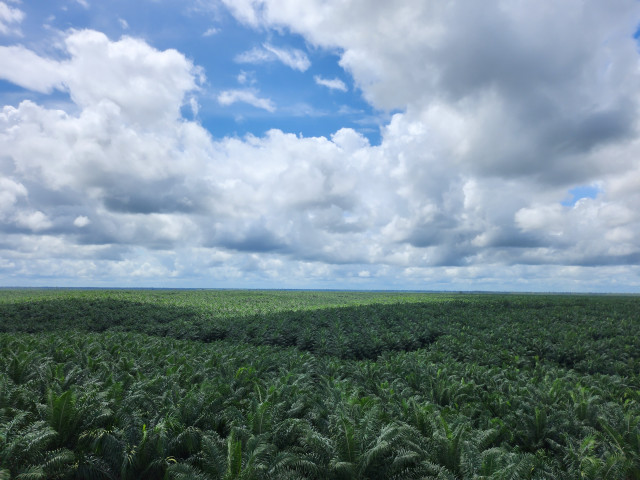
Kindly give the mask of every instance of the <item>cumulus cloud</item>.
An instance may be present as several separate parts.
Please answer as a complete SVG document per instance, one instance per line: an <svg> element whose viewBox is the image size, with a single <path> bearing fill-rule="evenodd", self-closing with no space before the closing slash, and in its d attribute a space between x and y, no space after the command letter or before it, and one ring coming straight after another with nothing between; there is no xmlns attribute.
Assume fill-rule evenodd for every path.
<svg viewBox="0 0 640 480"><path fill-rule="evenodd" d="M298 49L279 48L265 42L261 48L254 48L238 55L235 60L239 63L265 63L278 61L291 68L302 72L306 71L312 64L305 53Z"/></svg>
<svg viewBox="0 0 640 480"><path fill-rule="evenodd" d="M10 51L16 61L35 58L59 71L55 86L66 90L80 111L73 114L47 108L25 100L16 107L6 105L0 114L0 137L3 192L1 199L7 233L23 226L37 232L52 231L73 243L96 244L141 243L152 246L172 245L176 238L176 232L188 232L190 222L173 213L197 210L202 207L197 200L198 190L191 175L196 162L211 145L208 133L194 123L182 122L180 111L186 92L196 88L200 72L177 51L156 51L142 41L127 38L114 42L96 31L70 32L65 42L70 58L62 61L40 57L23 48ZM26 73L20 80L25 88L36 81ZM16 214L9 215L6 208L12 209ZM82 228L82 235L72 229Z"/></svg>
<svg viewBox="0 0 640 480"><path fill-rule="evenodd" d="M227 106L237 102L246 103L255 107L263 109L273 113L277 109L273 101L267 98L258 97L258 92L254 89L232 89L230 90L225 90L218 95L218 102L222 105Z"/></svg>
<svg viewBox="0 0 640 480"><path fill-rule="evenodd" d="M86 109L111 109L120 113L125 121L147 124L174 120L180 116L180 109L185 92L195 89L204 77L186 58L175 50L157 51L141 40L125 37L113 43L102 33L89 30L73 32L65 38L65 44L70 60L58 60L42 57L22 46L0 47L0 59L7 68L0 70L0 77L28 89L48 93L55 89L68 91L73 101L80 107Z"/></svg>
<svg viewBox="0 0 640 480"><path fill-rule="evenodd" d="M541 2L531 5L496 2L482 6L450 1L446 6L435 2L385 3L373 10L361 2L312 2L303 6L290 0L248 0L226 4L241 22L264 28L287 28L317 46L341 50L341 64L374 107L403 110L384 128L381 149L401 187L394 192L406 208L396 210L384 231L391 240L420 249L433 263L458 264L492 261L513 262L584 263L616 261L608 242L629 237L626 233L608 234L607 216L626 209L636 200L613 193L609 183L637 177L631 160L637 148L638 56L633 34L640 15L639 5L621 1L606 6L596 1L563 3ZM581 184L599 182L603 192L597 199L580 201L574 209L560 204L570 191ZM638 251L640 245L628 243L621 251ZM578 220L588 214L590 222Z"/></svg>
<svg viewBox="0 0 640 480"><path fill-rule="evenodd" d="M345 92L348 90L346 85L343 81L338 78L329 79L316 75L314 78L315 83L322 86L329 88L331 90L337 90Z"/></svg>
<svg viewBox="0 0 640 480"><path fill-rule="evenodd" d="M85 216L81 215L77 217L76 217L73 223L74 225L75 226L81 228L86 226L90 224L91 223L89 218Z"/></svg>
<svg viewBox="0 0 640 480"><path fill-rule="evenodd" d="M20 197L27 197L27 191L23 184L16 182L9 178L0 177L0 217L5 217L12 212L15 205Z"/></svg>
<svg viewBox="0 0 640 480"><path fill-rule="evenodd" d="M360 1L233 0L226 3L237 19L258 29L289 29L317 47L339 52L341 65L374 108L397 111L381 131L380 145L372 145L354 129L340 129L329 137L304 137L272 129L263 136L215 139L199 124L181 117L180 108L200 83L201 72L178 51L158 51L139 39L124 38L116 42L95 31L70 32L65 41L68 59L45 58L21 46L3 47L0 54L17 67L2 78L40 92L67 91L78 111L59 111L28 101L2 109L0 125L0 223L3 230L0 257L11 259L12 271L51 271L57 258L59 268L121 278L131 271L143 278L208 278L247 285L322 286L323 279L343 279L340 286L363 285L386 287L585 290L583 289L640 289L640 207L638 55L633 33L640 17L640 6L626 1L494 2L477 7L466 2L382 2L375 9ZM218 102L225 106L241 101L272 112L276 105L249 88L220 92ZM264 45L237 58L238 62L286 61ZM598 185L598 194L565 202L568 195L583 185ZM42 67L41 79L21 65L24 58ZM291 66L303 71L304 61L292 56Z"/></svg>
<svg viewBox="0 0 640 480"><path fill-rule="evenodd" d="M246 265L251 254L280 255L312 262L350 262L352 254L366 263L368 255L352 244L354 236L365 238L375 216L375 208L384 196L373 191L380 182L369 177L378 167L371 166L367 140L353 130L340 130L331 138L303 138L274 129L263 138L223 139L215 142L199 124L168 114L185 102L185 94L196 85L197 68L170 52L160 52L137 40L112 41L97 32L72 32L66 40L71 60L38 59L59 63L63 85L80 110L74 113L51 109L29 101L3 108L0 118L0 143L3 159L2 166L3 245L12 250L21 245L12 255L34 262L63 256L78 261L103 250L116 261L134 253L140 258L140 248L151 251L203 248L210 252L230 251L240 255L237 268ZM101 72L131 70L132 76L142 67L147 73L146 82L167 82L165 94L158 105L156 91L138 90L136 96L111 91L125 88L114 81L110 89L102 84L113 78ZM153 104L164 120L136 116L137 105ZM132 47L138 62L132 63L130 56L113 54L125 45ZM253 99L231 91L221 101L245 101ZM92 75L85 64L102 60L105 64ZM29 232L39 235L40 240L25 241ZM125 249L100 250L105 246L121 246ZM16 56L24 58L26 50L18 50ZM366 203L358 195L367 195ZM86 73L80 83L80 72Z"/></svg>
<svg viewBox="0 0 640 480"><path fill-rule="evenodd" d="M18 225L26 227L34 231L37 231L47 229L51 227L52 223L49 219L43 212L39 211L35 211L31 212L19 212L16 216L16 222Z"/></svg>

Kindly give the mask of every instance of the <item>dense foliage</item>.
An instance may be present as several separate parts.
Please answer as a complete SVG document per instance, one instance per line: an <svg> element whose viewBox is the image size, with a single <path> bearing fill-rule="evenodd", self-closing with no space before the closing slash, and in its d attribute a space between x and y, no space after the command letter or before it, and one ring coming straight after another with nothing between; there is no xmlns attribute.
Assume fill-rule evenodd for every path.
<svg viewBox="0 0 640 480"><path fill-rule="evenodd" d="M469 479L640 479L640 297L592 296L456 295L329 292L0 290L0 478L175 479L377 479L400 478Z"/></svg>

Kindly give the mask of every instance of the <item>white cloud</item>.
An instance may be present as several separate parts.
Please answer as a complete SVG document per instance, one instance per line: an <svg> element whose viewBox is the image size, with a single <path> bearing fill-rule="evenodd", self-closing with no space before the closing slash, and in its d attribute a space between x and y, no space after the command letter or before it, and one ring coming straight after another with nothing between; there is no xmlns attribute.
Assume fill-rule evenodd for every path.
<svg viewBox="0 0 640 480"><path fill-rule="evenodd" d="M304 72L312 65L305 53L298 49L282 49L269 44L263 44L264 49L274 55L277 60L295 70Z"/></svg>
<svg viewBox="0 0 640 480"><path fill-rule="evenodd" d="M0 2L0 34L5 35L22 35L19 25L25 18L24 12L17 8L9 6L6 2Z"/></svg>
<svg viewBox="0 0 640 480"><path fill-rule="evenodd" d="M345 92L348 90L346 85L343 81L338 78L329 79L316 75L313 80L319 85L324 86L332 90L337 90Z"/></svg>
<svg viewBox="0 0 640 480"><path fill-rule="evenodd" d="M235 61L239 63L265 63L278 61L291 68L302 72L306 71L312 64L305 53L298 49L291 49L279 48L266 43L260 48L254 48L236 56Z"/></svg>
<svg viewBox="0 0 640 480"><path fill-rule="evenodd" d="M228 8L243 22L260 28L289 29L316 46L342 51L340 63L375 107L403 109L385 128L379 152L390 161L390 178L398 180L392 218L385 228L389 240L426 252L426 262L526 262L585 264L628 262L640 255L640 245L630 240L629 229L640 233L637 215L626 219L626 229L606 234L611 212L632 211L637 197L619 195L612 185L637 182L638 174L631 159L637 150L638 56L633 34L640 17L640 6L620 1L611 8L596 1L557 3L469 5L464 2L450 2L445 6L434 2L386 3L375 9L356 1L307 2L304 6L291 0L241 0ZM572 210L559 205L571 188L596 182L603 185L604 194L593 200L583 199ZM610 248L609 242L626 240L624 248ZM589 222L581 221L579 215L588 215Z"/></svg>
<svg viewBox="0 0 640 480"><path fill-rule="evenodd" d="M113 108L122 112L127 121L146 124L172 120L178 117L185 92L195 89L197 85L194 75L202 76L185 57L174 50L156 51L142 41L127 37L112 43L104 34L89 30L73 31L65 40L65 45L71 59L61 61L42 57L23 47L0 47L0 61L8 68L0 70L0 77L28 89L48 93L55 89L66 90L77 105L84 108Z"/></svg>
<svg viewBox="0 0 640 480"><path fill-rule="evenodd" d="M30 212L19 212L16 216L16 223L21 226L26 227L34 231L38 231L46 229L52 226L52 223L47 216L47 215L40 211L34 211Z"/></svg>
<svg viewBox="0 0 640 480"><path fill-rule="evenodd" d="M54 89L63 89L64 85L65 71L66 67L63 63L53 60L41 57L29 50L21 46L0 46L0 63L4 66L0 71L0 78L16 84L27 89L34 90L43 93L49 93Z"/></svg>
<svg viewBox="0 0 640 480"><path fill-rule="evenodd" d="M192 96L189 100L189 105L193 114L194 117L197 117L199 112L200 106L196 98Z"/></svg>
<svg viewBox="0 0 640 480"><path fill-rule="evenodd" d="M213 27L212 27L208 29L203 33L203 37L209 37L218 34L220 31L220 29Z"/></svg>
<svg viewBox="0 0 640 480"><path fill-rule="evenodd" d="M238 83L242 85L249 84L247 85L252 85L256 83L257 83L254 72L250 72L242 71L238 74L237 79Z"/></svg>
<svg viewBox="0 0 640 480"><path fill-rule="evenodd" d="M270 99L257 97L257 92L253 89L233 89L231 90L225 90L218 95L218 102L222 105L227 106L237 102L246 103L255 107L263 109L273 113L276 109L276 106Z"/></svg>
<svg viewBox="0 0 640 480"><path fill-rule="evenodd" d="M142 41L126 37L116 42L110 42L105 35L97 32L87 30L75 32L66 39L66 45L71 57L65 82L75 103L83 107L92 107L106 101L120 108L129 120L146 124L178 118L180 108L185 92L195 89L197 84L194 76L200 76L190 62L181 54L174 50L159 51L155 50Z"/></svg>
<svg viewBox="0 0 640 480"><path fill-rule="evenodd" d="M238 63L252 63L250 64L265 63L274 60L274 56L264 49L255 47L250 50L244 52L240 54L235 57L235 61Z"/></svg>
<svg viewBox="0 0 640 480"><path fill-rule="evenodd" d="M522 208L515 213L515 220L517 225L524 231L537 230L541 230L546 233L557 234L561 234L561 228L564 220L563 209L561 205L556 204L544 205Z"/></svg>
<svg viewBox="0 0 640 480"><path fill-rule="evenodd" d="M73 223L75 227L81 228L85 227L91 223L90 219L87 217L82 215L75 218Z"/></svg>
<svg viewBox="0 0 640 480"><path fill-rule="evenodd" d="M0 177L0 219L4 218L12 212L19 198L27 196L27 191L23 184L16 182L9 178Z"/></svg>
<svg viewBox="0 0 640 480"><path fill-rule="evenodd" d="M126 278L134 273L151 282L154 274L177 279L214 279L221 286L347 286L544 290L640 290L640 208L638 56L632 36L640 7L630 3L573 2L493 3L479 7L460 2L381 3L376 9L357 1L285 1L237 0L229 9L243 21L262 29L289 29L313 45L340 52L342 65L373 107L398 110L382 128L380 145L372 145L353 129L341 129L328 137L303 137L273 129L261 137L215 139L199 124L181 117L180 108L197 88L199 72L179 51L158 51L139 39L112 41L97 32L70 32L66 40L68 60L48 59L22 47L4 47L0 53L16 70L3 78L39 92L68 91L76 110L58 111L27 100L0 112L0 197L1 257L10 260L11 272L35 279L37 272L82 271L91 278ZM274 103L245 88L221 92L217 101L226 106L240 101L273 112ZM600 192L569 207L561 204L570 189L597 183ZM244 54L246 62L285 61L265 47ZM24 59L39 67L41 77L22 64Z"/></svg>
<svg viewBox="0 0 640 480"><path fill-rule="evenodd" d="M127 30L129 29L129 25L127 21L124 19L119 17L118 22L123 30Z"/></svg>

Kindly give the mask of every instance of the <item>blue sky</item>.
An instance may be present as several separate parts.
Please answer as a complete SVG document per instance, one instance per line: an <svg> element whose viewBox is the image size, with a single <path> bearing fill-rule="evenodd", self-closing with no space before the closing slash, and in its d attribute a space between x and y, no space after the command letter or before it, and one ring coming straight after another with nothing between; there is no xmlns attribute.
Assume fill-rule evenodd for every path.
<svg viewBox="0 0 640 480"><path fill-rule="evenodd" d="M314 48L301 37L286 30L256 30L240 23L225 9L216 5L193 4L189 6L177 1L141 1L78 2L74 0L55 2L42 0L21 3L20 8L26 15L21 27L24 36L20 42L37 50L46 48L53 31L65 32L69 29L95 29L115 40L125 35L143 39L158 50L177 49L204 70L207 79L198 97L198 121L216 137L242 136L248 133L260 135L273 128L310 136L327 136L343 127L354 128L375 143L380 140L379 127L389 116L389 112L376 110L364 100L348 74L338 65L339 52L329 49ZM240 59L252 50L266 53L265 45L288 52L299 52L309 63L303 72L287 65L275 57L252 63ZM260 98L271 101L276 110L270 111L241 102L221 106L216 97L221 91L249 88ZM16 101L30 94L7 82L2 82L0 93L19 92ZM343 82L345 89L323 87L314 80L318 78ZM39 101L51 101L50 96L33 97ZM185 105L185 117L193 116L192 110ZM60 93L59 100L66 96Z"/></svg>
<svg viewBox="0 0 640 480"><path fill-rule="evenodd" d="M142 0L137 2L81 0L48 1L0 0L0 286L99 286L299 288L640 292L640 60L637 33L640 22L640 3L630 0L581 0L526 2L493 1L485 2L401 0L374 3L357 0Z"/></svg>

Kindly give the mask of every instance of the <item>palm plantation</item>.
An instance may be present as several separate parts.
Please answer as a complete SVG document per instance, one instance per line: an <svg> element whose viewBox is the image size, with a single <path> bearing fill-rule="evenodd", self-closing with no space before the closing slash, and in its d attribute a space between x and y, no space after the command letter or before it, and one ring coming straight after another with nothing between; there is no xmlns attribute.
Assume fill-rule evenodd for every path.
<svg viewBox="0 0 640 480"><path fill-rule="evenodd" d="M0 478L33 479L155 479L159 478L202 479L640 479L640 300L635 297L445 296L302 292L188 292L15 292L5 292L0 304Z"/></svg>

